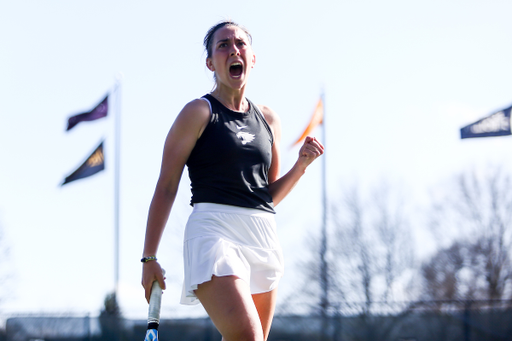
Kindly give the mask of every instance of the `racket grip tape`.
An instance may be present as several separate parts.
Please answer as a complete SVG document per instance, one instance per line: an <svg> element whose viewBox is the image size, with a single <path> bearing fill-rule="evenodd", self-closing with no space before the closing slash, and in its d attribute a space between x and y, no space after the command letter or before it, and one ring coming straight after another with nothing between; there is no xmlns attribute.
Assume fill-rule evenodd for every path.
<svg viewBox="0 0 512 341"><path fill-rule="evenodd" d="M153 281L149 304L148 313L148 324L159 324L160 320L161 300L162 294L162 290L158 281ZM163 269L163 273L165 276L165 272Z"/></svg>

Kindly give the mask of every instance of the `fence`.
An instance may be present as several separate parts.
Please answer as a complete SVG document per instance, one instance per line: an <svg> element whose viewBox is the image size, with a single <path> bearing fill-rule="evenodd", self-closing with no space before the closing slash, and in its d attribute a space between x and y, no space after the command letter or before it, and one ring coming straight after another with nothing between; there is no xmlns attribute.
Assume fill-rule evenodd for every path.
<svg viewBox="0 0 512 341"><path fill-rule="evenodd" d="M318 314L306 314L296 315L291 311L306 311L306 307L297 303L287 307L288 312L280 311L275 317L269 341L309 341L313 340L336 341L413 341L427 340L446 341L452 340L463 341L487 341L512 340L512 300L495 300L493 301L433 301L378 303L365 304L341 302L332 305L325 319ZM0 334L0 341L34 341L38 340L53 341L141 341L145 334L146 323L142 320L125 320L113 317L105 318L52 316L19 316L7 318L4 329ZM159 331L162 341L170 340L189 341L220 341L221 337L207 317L197 319L162 319Z"/></svg>

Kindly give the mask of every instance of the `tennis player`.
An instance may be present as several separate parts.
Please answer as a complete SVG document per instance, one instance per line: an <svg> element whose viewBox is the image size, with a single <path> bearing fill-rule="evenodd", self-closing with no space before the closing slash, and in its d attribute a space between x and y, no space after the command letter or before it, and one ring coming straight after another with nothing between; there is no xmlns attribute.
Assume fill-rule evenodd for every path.
<svg viewBox="0 0 512 341"><path fill-rule="evenodd" d="M161 171L149 211L142 261L143 265L142 283L148 301L153 281L157 280L165 290L165 285L160 266L156 259L158 246L175 198L183 169L187 164L191 185L193 210L185 228L184 247L184 283L181 304L201 303L225 341L252 340L262 341L267 339L274 314L278 283L283 273L283 256L276 232L274 207L282 201L297 183L309 165L325 151L323 145L313 137L307 137L300 149L298 159L289 172L280 178L280 160L279 147L281 135L280 121L276 113L266 106L254 104L245 97L247 83L256 59L251 46L252 38L246 29L231 21L223 21L211 28L205 36L204 43L207 52L206 65L213 72L216 85L211 93L187 103L175 120L165 141Z"/></svg>

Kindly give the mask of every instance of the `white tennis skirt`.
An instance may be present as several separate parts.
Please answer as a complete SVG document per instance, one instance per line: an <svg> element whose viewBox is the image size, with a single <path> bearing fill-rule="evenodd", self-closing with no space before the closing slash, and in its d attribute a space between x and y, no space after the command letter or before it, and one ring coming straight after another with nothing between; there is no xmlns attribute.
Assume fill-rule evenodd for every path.
<svg viewBox="0 0 512 341"><path fill-rule="evenodd" d="M274 214L260 210L219 204L203 203L194 204L194 209L190 216L185 229L184 248L184 280L181 304L199 304L194 292L199 284L210 281L213 275L218 276L228 276L233 275L245 281L249 285L252 294L268 292L276 288L284 272L284 264L282 250L277 237Z"/></svg>

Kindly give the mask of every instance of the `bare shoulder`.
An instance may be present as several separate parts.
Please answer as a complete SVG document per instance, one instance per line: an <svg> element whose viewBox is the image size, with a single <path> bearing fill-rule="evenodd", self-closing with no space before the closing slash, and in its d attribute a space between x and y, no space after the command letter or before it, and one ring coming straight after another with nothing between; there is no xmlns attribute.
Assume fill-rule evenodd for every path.
<svg viewBox="0 0 512 341"><path fill-rule="evenodd" d="M191 116L195 119L208 119L210 115L210 108L209 104L205 100L199 99L194 99L186 104L180 113L180 115Z"/></svg>
<svg viewBox="0 0 512 341"><path fill-rule="evenodd" d="M176 119L175 124L179 130L191 132L198 137L202 134L209 121L210 115L210 108L209 103L204 100L200 99L194 99L185 105L181 111Z"/></svg>
<svg viewBox="0 0 512 341"><path fill-rule="evenodd" d="M280 119L276 112L267 106L263 105L258 105L258 107L262 113L270 128L274 137L274 142L279 142L281 138L281 126Z"/></svg>
<svg viewBox="0 0 512 341"><path fill-rule="evenodd" d="M280 121L279 117L276 112L267 106L265 105L258 105L258 107L263 114L265 119L270 126L280 125Z"/></svg>

